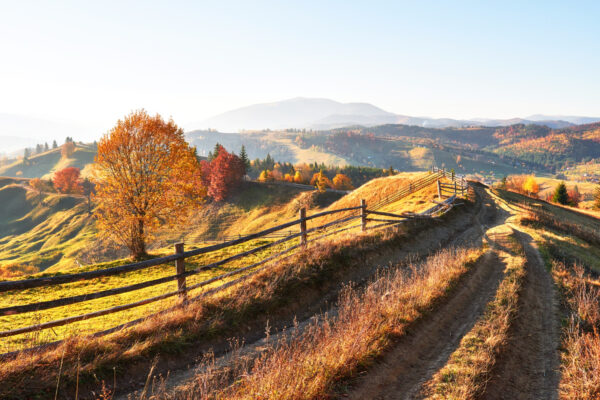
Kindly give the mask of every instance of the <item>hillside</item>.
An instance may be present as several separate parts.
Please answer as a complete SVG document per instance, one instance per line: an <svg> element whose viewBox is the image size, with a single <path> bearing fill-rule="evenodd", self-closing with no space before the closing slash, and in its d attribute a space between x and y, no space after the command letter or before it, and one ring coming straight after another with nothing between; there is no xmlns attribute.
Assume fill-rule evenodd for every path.
<svg viewBox="0 0 600 400"><path fill-rule="evenodd" d="M120 247L115 248L98 240L93 216L88 215L85 198L56 194L38 195L27 188L27 179L0 178L0 202L3 206L0 210L0 268L28 268L48 272L65 271L96 263L123 257L128 253ZM315 191L306 192L301 189L274 184L262 184L247 182L229 199L223 203L203 205L184 228L161 233L150 247L152 252L172 251L173 242L184 241L190 246L198 246L211 241L253 232L296 218L300 207L306 207L312 212L322 209L337 199L341 195L328 192L321 194Z"/></svg>
<svg viewBox="0 0 600 400"><path fill-rule="evenodd" d="M75 151L69 157L63 157L61 153L61 148L52 149L42 153L33 155L26 160L20 159L14 161L8 165L0 166L0 176L18 177L25 178L39 178L50 179L55 171L68 167L76 167L82 170L83 177L89 173L89 165L93 163L96 152L92 145L76 144Z"/></svg>
<svg viewBox="0 0 600 400"><path fill-rule="evenodd" d="M191 145L196 147L200 156L207 156L217 143L234 152L239 152L243 144L250 159L270 157L282 162L335 165L359 165L408 171L429 169L433 165L453 169L458 172L494 180L510 174L531 173L551 175L567 172L577 166L587 165L587 175L595 175L594 165L600 153L600 122L557 129L541 125L480 126L437 128L408 125L390 124L367 127L357 126L316 131L295 129L254 131L241 133L224 133L212 130L186 132L186 139ZM86 168L94 159L93 146L78 144L75 153L66 159L62 158L58 149L35 155L26 162L19 160L0 166L0 176L23 177L50 177L55 170L69 166L82 167L84 176L89 172Z"/></svg>
<svg viewBox="0 0 600 400"><path fill-rule="evenodd" d="M91 251L95 233L92 217L88 215L85 199L57 194L39 196L35 193L17 185L8 185L0 188L0 253L0 270L12 267L17 269L29 267L35 270L59 270L77 267L76 259L80 257L82 252Z"/></svg>
<svg viewBox="0 0 600 400"><path fill-rule="evenodd" d="M460 200L449 212L436 219L418 218L396 229L337 235L329 241L312 244L231 287L226 282L222 293L187 304L106 337L91 339L72 338L63 346L30 355L10 359L0 366L0 373L17 388L19 394L35 395L56 384L58 363L64 363L62 391L71 393L78 373L81 393L97 390L101 383L91 377L115 380L117 395L139 397L148 376L169 376L154 391L156 398L196 398L207 392L221 398L253 398L258 389L267 398L315 399L340 394L349 399L384 398L399 394L430 393L434 399L518 396L551 398L573 387L593 393L576 373L593 360L600 339L589 324L598 310L597 291L600 219L523 196L471 183L469 199ZM363 198L372 204L423 174L408 173L373 180L334 202L313 193L279 192L278 185L253 184L243 189L246 196L230 200L225 215L210 222L213 227L228 225L240 229L255 220L264 228L273 219L281 222L297 213L298 203L308 200L314 211L355 206ZM170 264L91 281L73 282L64 287L43 287L33 296L29 291L14 293L20 304L60 296L84 295L97 286L106 289L163 278L173 272ZM41 314L41 322L112 306L175 290L175 282L96 300ZM166 300L152 307L147 305L69 325L80 334L108 327L176 303ZM434 184L393 204L386 210L398 212L430 206L436 197ZM186 268L197 268L253 246L269 243L267 239L186 259ZM64 337L70 330L60 327L44 336L5 341L7 348ZM236 259L231 267L204 271L198 278L187 281L192 285L202 278L211 282L220 273L228 274L250 265ZM4 317L2 330L40 321L26 314ZM564 313L586 319L585 325L561 324ZM233 336L241 345L228 354L225 343ZM31 370L44 372L40 381L31 382ZM575 344L589 349L577 356L570 351ZM10 307L9 299L0 295L0 306ZM114 261L94 268L108 268L120 264ZM216 211L210 204L201 219ZM319 385L306 385L318 379Z"/></svg>

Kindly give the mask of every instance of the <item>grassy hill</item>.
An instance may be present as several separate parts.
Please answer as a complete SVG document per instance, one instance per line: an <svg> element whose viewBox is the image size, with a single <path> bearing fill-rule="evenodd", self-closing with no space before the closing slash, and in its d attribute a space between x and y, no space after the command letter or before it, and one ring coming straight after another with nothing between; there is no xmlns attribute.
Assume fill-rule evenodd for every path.
<svg viewBox="0 0 600 400"><path fill-rule="evenodd" d="M590 210L593 208L594 202L594 194L599 185L592 182L584 182L572 180L563 180L554 178L542 177L536 177L536 181L538 182L540 188L539 197L545 199L548 195L552 195L555 189L560 182L564 182L569 190L573 189L576 186L582 197L582 200L579 205L579 208Z"/></svg>
<svg viewBox="0 0 600 400"><path fill-rule="evenodd" d="M26 270L30 277L51 276L76 268L78 272L111 267L128 263L126 258L80 266L75 262L98 245L93 220L87 213L83 199L68 196L48 195L41 200L32 192L19 185L12 184L0 189L0 200L8 205L0 215L0 266L21 263L45 270L41 274ZM207 238L222 238L228 235L255 232L297 218L299 208L309 208L309 215L330 207L357 206L361 197L372 203L386 193L392 193L416 175L405 174L376 180L343 197L338 193L303 191L298 188L274 184L245 183L238 193L224 203L205 205L182 232L166 232L160 235L152 247L151 253L156 256L173 254L172 242L184 239L187 249L202 246ZM173 273L173 265L160 265L148 269L89 281L77 282L56 287L47 287L0 296L0 307L16 302L21 304L108 289L164 277ZM0 318L0 330L42 322L118 305L167 292L175 288L176 282L170 282L137 291L69 306L55 308L48 312L22 314ZM24 345L54 340L76 331L80 334L110 327L173 304L177 300L172 298L160 302L123 312L46 331L43 336L20 335L4 342L5 350ZM186 260L186 268L192 269L274 240L269 238L263 238ZM187 279L190 285L259 260L287 245L283 244L256 254L201 273ZM420 207L430 206L429 198L433 192L425 188L426 199L418 202ZM415 198L406 202L406 210L414 210Z"/></svg>
<svg viewBox="0 0 600 400"><path fill-rule="evenodd" d="M56 194L40 196L20 185L13 184L0 187L0 202L3 206L0 210L0 271L9 267L32 267L37 270L70 268L76 266L75 260L82 251L92 243L95 235L92 218L87 211L87 206L84 199L70 196Z"/></svg>
<svg viewBox="0 0 600 400"><path fill-rule="evenodd" d="M55 194L45 194L40 196L26 187L27 179L0 178L0 235L0 270L18 270L54 272L65 271L87 265L123 257L128 253L122 248L114 248L99 240L92 215L88 214L86 200L80 197ZM331 193L319 193L281 185L246 182L231 198L224 202L206 204L197 210L189 222L179 229L160 233L150 247L152 253L172 252L173 243L183 241L189 246L199 246L208 241L220 240L231 236L255 232L297 218L299 209L304 206L312 212L320 210L339 198L341 194Z"/></svg>
<svg viewBox="0 0 600 400"><path fill-rule="evenodd" d="M82 170L82 173L85 177L89 172L89 165L94 162L96 151L91 145L80 144L76 144L75 151L68 157L61 156L61 148L52 149L42 153L33 155L26 160L21 159L13 161L12 163L0 167L0 176L27 178L50 178L55 171L68 167L76 167Z"/></svg>

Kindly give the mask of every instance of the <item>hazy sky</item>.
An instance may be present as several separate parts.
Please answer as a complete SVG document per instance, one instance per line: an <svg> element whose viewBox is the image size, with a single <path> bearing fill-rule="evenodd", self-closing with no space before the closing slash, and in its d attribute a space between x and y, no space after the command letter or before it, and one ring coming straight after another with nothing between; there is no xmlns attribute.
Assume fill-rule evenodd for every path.
<svg viewBox="0 0 600 400"><path fill-rule="evenodd" d="M409 115L459 118L524 116L535 113L600 116L600 2L552 1L388 1L239 1L161 1L0 1L0 113L11 113L73 122L86 127L86 132L104 133L121 116L140 107L172 117L186 129L194 129L193 122L241 106L296 97L323 97L345 102L369 102L392 112Z"/></svg>

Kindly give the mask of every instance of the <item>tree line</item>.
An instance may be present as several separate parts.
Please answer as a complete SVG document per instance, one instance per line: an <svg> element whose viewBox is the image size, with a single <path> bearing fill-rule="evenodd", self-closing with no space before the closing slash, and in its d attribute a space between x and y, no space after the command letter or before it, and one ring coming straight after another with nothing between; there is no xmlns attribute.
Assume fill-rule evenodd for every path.
<svg viewBox="0 0 600 400"><path fill-rule="evenodd" d="M539 185L533 175L515 175L513 176L506 176L502 178L499 186L501 189L508 190L523 194L535 198L539 198ZM582 200L582 196L576 184L570 190L564 182L559 182L554 188L552 192L546 194L543 200L563 205L567 205L573 207L578 207ZM593 208L600 210L600 186L599 184L593 195Z"/></svg>

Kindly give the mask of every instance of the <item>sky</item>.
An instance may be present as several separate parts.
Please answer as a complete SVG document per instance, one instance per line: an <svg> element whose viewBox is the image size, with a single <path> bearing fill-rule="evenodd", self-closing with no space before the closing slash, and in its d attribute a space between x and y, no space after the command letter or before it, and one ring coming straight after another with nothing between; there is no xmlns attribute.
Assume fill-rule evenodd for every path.
<svg viewBox="0 0 600 400"><path fill-rule="evenodd" d="M169 117L189 131L206 118L245 105L299 97L322 97L344 102L369 102L388 111L404 115L459 118L513 118L536 113L600 116L600 2L567 1L259 1L54 1L0 0L0 114L13 114L77 126L83 139L98 137L110 129L118 119L139 107Z"/></svg>

